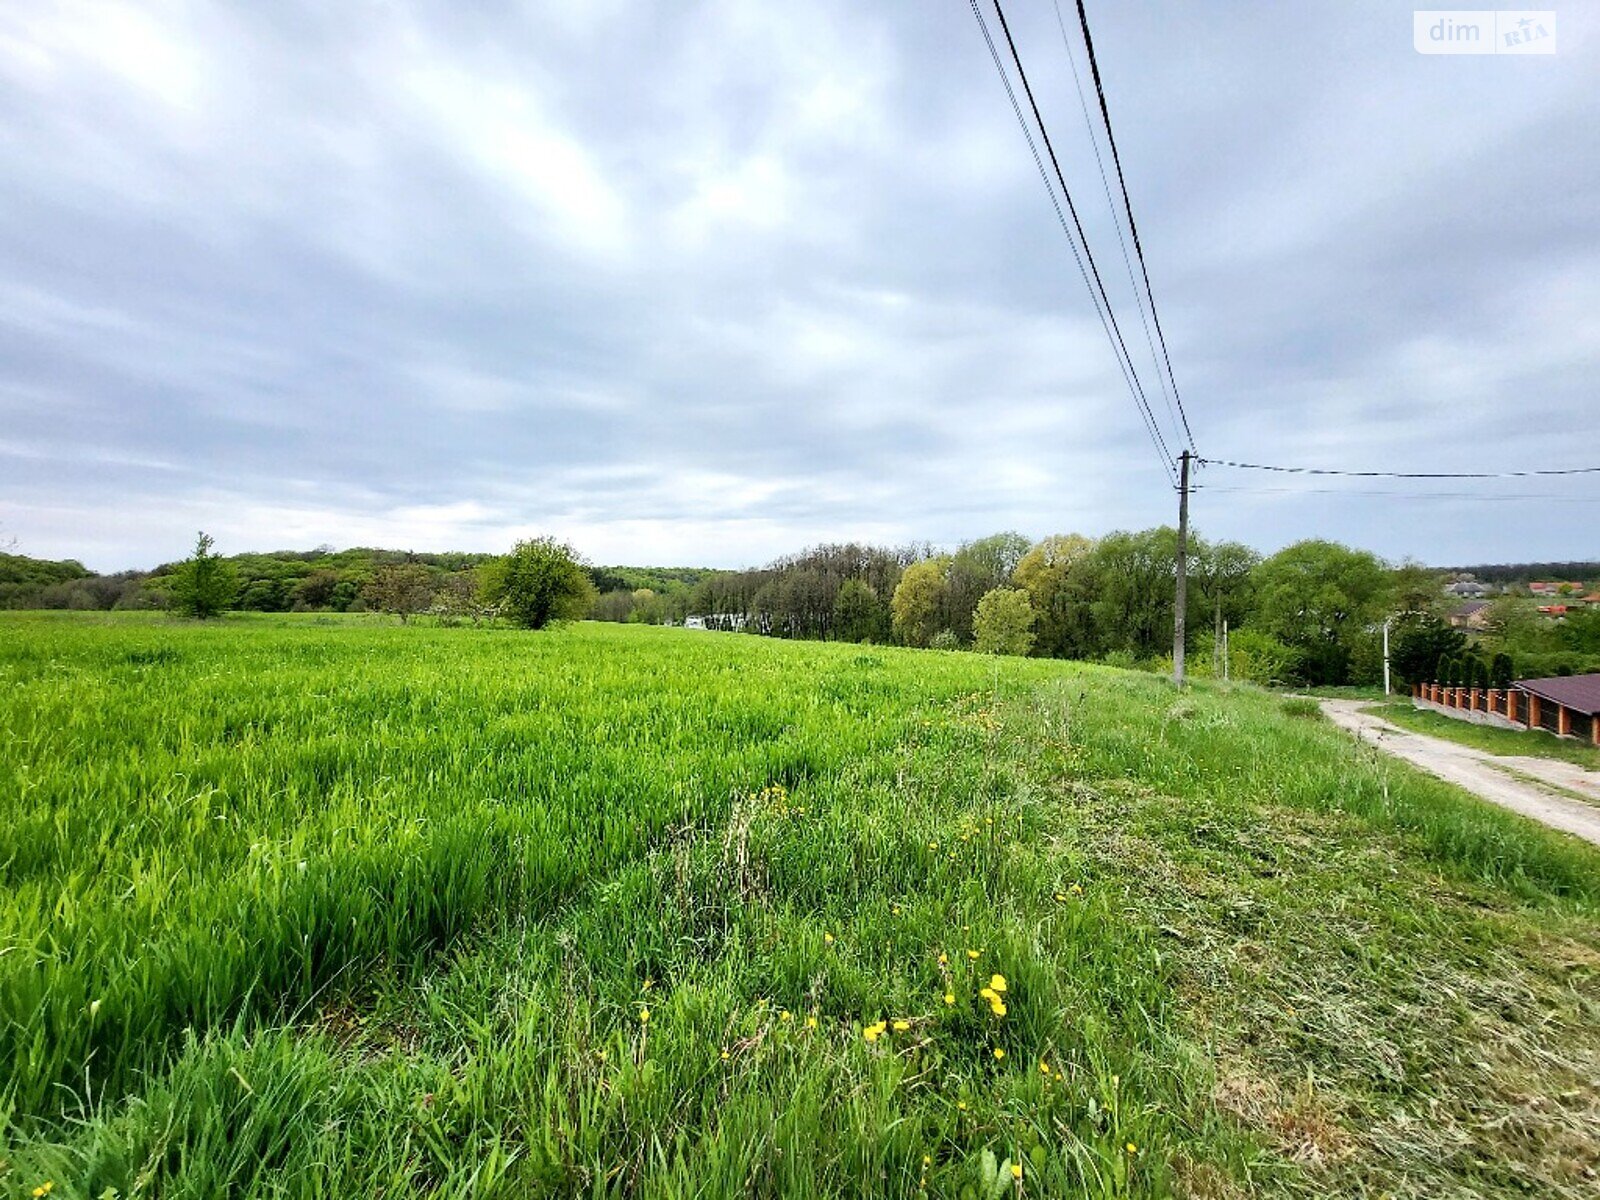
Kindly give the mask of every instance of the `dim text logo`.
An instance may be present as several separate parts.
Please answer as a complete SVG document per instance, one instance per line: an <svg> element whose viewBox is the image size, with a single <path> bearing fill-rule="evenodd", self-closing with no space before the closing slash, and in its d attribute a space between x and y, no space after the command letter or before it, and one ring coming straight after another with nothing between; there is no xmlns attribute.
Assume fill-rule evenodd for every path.
<svg viewBox="0 0 1600 1200"><path fill-rule="evenodd" d="M1556 50L1556 13L1552 10L1416 10L1414 14L1414 47L1421 54L1554 54Z"/></svg>

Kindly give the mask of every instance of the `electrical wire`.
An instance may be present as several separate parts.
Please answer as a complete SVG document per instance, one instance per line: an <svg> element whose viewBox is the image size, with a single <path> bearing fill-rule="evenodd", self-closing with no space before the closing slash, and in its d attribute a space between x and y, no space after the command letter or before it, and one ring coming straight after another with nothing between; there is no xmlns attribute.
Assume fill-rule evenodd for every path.
<svg viewBox="0 0 1600 1200"><path fill-rule="evenodd" d="M1422 479L1483 479L1564 476L1600 473L1600 466L1556 469L1541 469L1492 472L1406 472L1354 470L1274 465L1196 458L1203 465L1291 474L1372 478Z"/></svg>
<svg viewBox="0 0 1600 1200"><path fill-rule="evenodd" d="M1386 490L1318 488L1260 487L1226 485L1196 485L1190 490L1197 491L1205 490L1236 494L1323 495L1397 498L1416 500L1462 500L1495 501L1508 500L1551 501L1561 503L1600 503L1600 497L1567 497L1552 493L1500 493L1494 494L1478 492L1410 492Z"/></svg>
<svg viewBox="0 0 1600 1200"><path fill-rule="evenodd" d="M1101 75L1095 54L1083 0L1076 0L1081 29L1096 91L1123 198L1130 231L1132 236L1167 373L1191 452L1195 448L1192 432L1173 373L1169 354L1150 282L1146 261L1133 213L1119 153L1115 139Z"/></svg>
<svg viewBox="0 0 1600 1200"><path fill-rule="evenodd" d="M1171 468L1172 458L1124 340L1073 201L1005 19L999 0L995 0L995 9L1034 116L1078 235L1075 241L1038 152L1032 134L978 4L976 0L970 0L972 10L1032 153L1065 234L1073 248L1074 255L1132 396L1170 482L1176 489L1177 481Z"/></svg>

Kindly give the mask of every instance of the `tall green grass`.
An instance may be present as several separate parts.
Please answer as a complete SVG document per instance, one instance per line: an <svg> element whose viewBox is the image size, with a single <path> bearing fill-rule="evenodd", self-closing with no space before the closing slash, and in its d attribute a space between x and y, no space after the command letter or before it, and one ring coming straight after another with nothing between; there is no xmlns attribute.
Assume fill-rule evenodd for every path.
<svg viewBox="0 0 1600 1200"><path fill-rule="evenodd" d="M207 625L0 618L0 1185L24 1194L49 1179L61 1195L922 1195L984 1192L984 1152L1019 1165L1033 1194L1159 1195L1211 1186L1321 1191L1327 1182L1213 1103L1216 1068L1188 1010L1210 966L1174 943L1149 854L1204 855L1251 878L1281 844L1228 832L1279 813L1331 814L1385 857L1405 899L1366 919L1409 929L1406 907L1448 878L1499 905L1530 905L1591 929L1600 883L1593 852L1363 753L1325 723L1291 717L1263 692L1201 688L1180 698L1156 678L1095 668L638 628L577 626L546 634L259 621ZM1328 878L1331 907L1363 903L1371 881ZM995 972L1008 981L1002 1018L977 994ZM1431 937L1483 938L1443 914ZM1289 923L1288 897L1251 920Z"/></svg>

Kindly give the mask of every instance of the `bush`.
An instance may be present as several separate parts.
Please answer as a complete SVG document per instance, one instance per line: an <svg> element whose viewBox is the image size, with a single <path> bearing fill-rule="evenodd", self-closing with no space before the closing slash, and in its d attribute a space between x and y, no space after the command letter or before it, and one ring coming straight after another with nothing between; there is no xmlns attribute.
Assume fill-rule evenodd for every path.
<svg viewBox="0 0 1600 1200"><path fill-rule="evenodd" d="M538 630L555 621L582 619L590 610L597 596L585 563L571 547L547 536L519 542L510 555L492 562L484 571L484 597L519 627Z"/></svg>
<svg viewBox="0 0 1600 1200"><path fill-rule="evenodd" d="M961 650L960 640L953 630L943 629L934 634L929 643L929 648L939 650Z"/></svg>
<svg viewBox="0 0 1600 1200"><path fill-rule="evenodd" d="M173 573L171 588L172 607L175 612L198 619L205 619L219 615L232 605L237 591L237 579L231 565L213 552L214 540L207 533L199 532L193 556L179 565Z"/></svg>
<svg viewBox="0 0 1600 1200"><path fill-rule="evenodd" d="M1033 644L1034 612L1027 592L1017 589L1003 587L990 590L981 597L974 613L974 649L981 653L1016 656L1026 655Z"/></svg>

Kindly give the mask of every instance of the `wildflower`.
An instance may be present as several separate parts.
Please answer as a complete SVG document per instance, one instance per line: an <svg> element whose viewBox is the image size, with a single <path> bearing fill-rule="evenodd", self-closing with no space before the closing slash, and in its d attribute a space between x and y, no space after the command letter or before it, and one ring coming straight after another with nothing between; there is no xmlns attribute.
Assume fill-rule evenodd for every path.
<svg viewBox="0 0 1600 1200"><path fill-rule="evenodd" d="M958 1101L958 1110L963 1111L967 1110L968 1106L965 1101Z"/></svg>
<svg viewBox="0 0 1600 1200"><path fill-rule="evenodd" d="M641 1024L648 1024L650 1017L650 1011L648 1007L642 1007L639 1012L638 1019Z"/></svg>
<svg viewBox="0 0 1600 1200"><path fill-rule="evenodd" d="M945 953L941 952L938 956L937 962L939 966L943 967L948 965L948 960Z"/></svg>
<svg viewBox="0 0 1600 1200"><path fill-rule="evenodd" d="M1003 1001L995 1000L990 1005L992 1014L997 1017L1004 1017L1008 1010Z"/></svg>
<svg viewBox="0 0 1600 1200"><path fill-rule="evenodd" d="M944 1003L948 1006L954 1006L956 998L952 992L946 992L943 997Z"/></svg>
<svg viewBox="0 0 1600 1200"><path fill-rule="evenodd" d="M991 976L989 987L996 992L1003 993L1007 990L1007 983L1003 975L996 973Z"/></svg>
<svg viewBox="0 0 1600 1200"><path fill-rule="evenodd" d="M789 1010L785 1009L780 1012L780 1020L784 1022L788 1022L792 1020L792 1014Z"/></svg>
<svg viewBox="0 0 1600 1200"><path fill-rule="evenodd" d="M826 945L832 945L835 941L834 935L830 932L824 931L824 941Z"/></svg>
<svg viewBox="0 0 1600 1200"><path fill-rule="evenodd" d="M897 1032L904 1032L909 1030L911 1026L909 1021L902 1019L898 1019L893 1022L893 1029Z"/></svg>
<svg viewBox="0 0 1600 1200"><path fill-rule="evenodd" d="M1023 1167L1020 1162L1012 1163L1011 1170L1012 1177L1017 1180L1021 1179L1023 1175Z"/></svg>
<svg viewBox="0 0 1600 1200"><path fill-rule="evenodd" d="M723 1050L720 1055L721 1061L729 1061L731 1056L729 1051Z"/></svg>
<svg viewBox="0 0 1600 1200"><path fill-rule="evenodd" d="M869 1043L875 1042L887 1029L887 1023L882 1020L871 1025L865 1026L862 1031L865 1040Z"/></svg>
<svg viewBox="0 0 1600 1200"><path fill-rule="evenodd" d="M976 961L980 956L980 951L973 949L969 949L966 951L967 957L971 960Z"/></svg>
<svg viewBox="0 0 1600 1200"><path fill-rule="evenodd" d="M817 1028L818 1020L815 1015L808 1015L806 1022L806 1026L809 1028Z"/></svg>
<svg viewBox="0 0 1600 1200"><path fill-rule="evenodd" d="M930 1155L925 1154L922 1158L922 1165L925 1167L931 1164L932 1160Z"/></svg>
<svg viewBox="0 0 1600 1200"><path fill-rule="evenodd" d="M1125 1147L1126 1151L1130 1156L1138 1154L1138 1149L1135 1143L1131 1141L1127 1142Z"/></svg>
<svg viewBox="0 0 1600 1200"><path fill-rule="evenodd" d="M993 1051L993 1055L996 1060L1003 1060L1005 1056L1005 1052L1003 1048L997 1047Z"/></svg>
<svg viewBox="0 0 1600 1200"><path fill-rule="evenodd" d="M1059 903L1063 903L1067 901L1068 897L1065 893L1060 892L1056 892L1052 895L1054 900Z"/></svg>
<svg viewBox="0 0 1600 1200"><path fill-rule="evenodd" d="M1040 1066L1040 1073L1048 1077L1051 1073L1051 1070L1047 1062L1041 1059Z"/></svg>
<svg viewBox="0 0 1600 1200"><path fill-rule="evenodd" d="M1074 883L1069 890L1073 895L1079 896L1083 896L1083 889L1080 884Z"/></svg>
<svg viewBox="0 0 1600 1200"><path fill-rule="evenodd" d="M54 1188L53 1180L47 1180L43 1183L32 1190L32 1196L36 1198L42 1197L48 1195Z"/></svg>
<svg viewBox="0 0 1600 1200"><path fill-rule="evenodd" d="M939 844L937 840L929 842L929 849L937 851L939 848Z"/></svg>
<svg viewBox="0 0 1600 1200"><path fill-rule="evenodd" d="M991 1004L999 1000L999 994L989 987L983 987L979 993L980 997L991 1003Z"/></svg>
<svg viewBox="0 0 1600 1200"><path fill-rule="evenodd" d="M652 978L647 977L644 981L641 990L644 992L648 992L653 987L654 983Z"/></svg>

